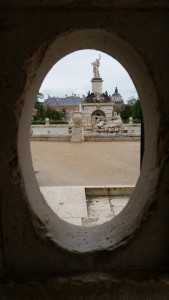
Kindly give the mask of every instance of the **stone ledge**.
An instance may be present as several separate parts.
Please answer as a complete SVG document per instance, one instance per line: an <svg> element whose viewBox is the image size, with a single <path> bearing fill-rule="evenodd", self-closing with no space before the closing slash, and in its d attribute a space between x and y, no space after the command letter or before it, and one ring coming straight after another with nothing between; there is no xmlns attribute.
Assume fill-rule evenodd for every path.
<svg viewBox="0 0 169 300"><path fill-rule="evenodd" d="M97 187L96 186L90 187L85 187L85 192L87 196L91 195L92 196L101 196L105 195L109 196L116 195L126 196L130 196L134 190L135 186L131 185L132 186L126 186L122 185L124 186L115 186L109 187L111 186L105 187L106 186L100 187L101 186Z"/></svg>
<svg viewBox="0 0 169 300"><path fill-rule="evenodd" d="M112 299L119 300L125 299L126 300L169 300L169 291L168 278L160 278L159 275L153 273L149 278L147 278L148 274L143 272L143 270L131 273L129 276L118 270L117 276L112 273L94 272L71 275L73 274L69 274L66 276L52 276L52 269L51 272L51 277L49 277L49 271L43 270L38 277L32 277L24 281L22 274L16 279L0 284L1 298L6 300L15 299L36 299L79 300L108 300Z"/></svg>
<svg viewBox="0 0 169 300"><path fill-rule="evenodd" d="M122 134L114 135L114 133L97 133L85 132L84 135L84 141L102 142L115 141L140 141L140 136L139 134L123 135ZM54 135L50 134L52 135L34 135L30 137L30 140L33 141L47 141L70 142L71 140L71 135Z"/></svg>

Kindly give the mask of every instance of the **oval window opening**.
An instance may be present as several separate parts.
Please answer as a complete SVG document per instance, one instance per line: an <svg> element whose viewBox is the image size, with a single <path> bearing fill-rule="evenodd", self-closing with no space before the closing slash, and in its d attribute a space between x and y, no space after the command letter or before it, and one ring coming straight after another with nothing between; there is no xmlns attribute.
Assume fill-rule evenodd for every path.
<svg viewBox="0 0 169 300"><path fill-rule="evenodd" d="M124 68L112 57L100 51L92 50L82 50L71 53L59 61L50 71L44 79L37 97L32 115L31 134L31 150L33 165L39 187L47 203L60 218L69 223L80 226L90 227L106 223L118 215L128 202L137 182L140 172L140 147L141 125L141 107L139 98L133 82Z"/></svg>

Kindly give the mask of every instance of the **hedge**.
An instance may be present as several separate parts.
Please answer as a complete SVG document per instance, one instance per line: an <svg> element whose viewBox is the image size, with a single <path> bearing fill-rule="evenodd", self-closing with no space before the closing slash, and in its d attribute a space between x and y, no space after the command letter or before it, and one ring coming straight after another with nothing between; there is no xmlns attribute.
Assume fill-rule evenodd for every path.
<svg viewBox="0 0 169 300"><path fill-rule="evenodd" d="M51 125L58 124L68 124L68 121L63 120L60 120L56 121L49 121L50 126ZM32 123L30 124L35 125L45 125L45 121L32 121Z"/></svg>

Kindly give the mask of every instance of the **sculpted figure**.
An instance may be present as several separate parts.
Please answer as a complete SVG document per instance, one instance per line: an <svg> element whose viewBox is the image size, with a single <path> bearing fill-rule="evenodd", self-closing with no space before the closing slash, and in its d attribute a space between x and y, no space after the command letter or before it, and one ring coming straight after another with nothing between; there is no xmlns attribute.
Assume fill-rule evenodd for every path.
<svg viewBox="0 0 169 300"><path fill-rule="evenodd" d="M100 63L101 55L99 55L99 59L97 59L93 62L90 64L93 66L93 70L94 78L100 78L99 69Z"/></svg>

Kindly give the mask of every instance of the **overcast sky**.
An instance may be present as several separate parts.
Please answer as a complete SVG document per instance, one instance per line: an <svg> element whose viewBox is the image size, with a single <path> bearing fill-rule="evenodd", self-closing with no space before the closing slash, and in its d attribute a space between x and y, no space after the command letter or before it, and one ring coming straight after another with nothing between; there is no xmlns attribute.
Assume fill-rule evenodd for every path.
<svg viewBox="0 0 169 300"><path fill-rule="evenodd" d="M130 77L126 71L118 61L114 59L110 56L100 51L92 50L80 50L72 53L66 56L55 64L45 78L41 86L40 91L45 97L46 100L48 94L51 96L62 97L69 96L73 94L81 95L86 95L88 91L92 92L92 87L91 80L93 77L93 68L91 64L97 58L99 58L99 53L101 56L100 65L99 69L100 75L103 80L102 87L103 92L107 91L111 95L113 94L116 86L117 86L119 92L122 96L125 103L131 96L137 97L137 92L133 83Z"/></svg>

